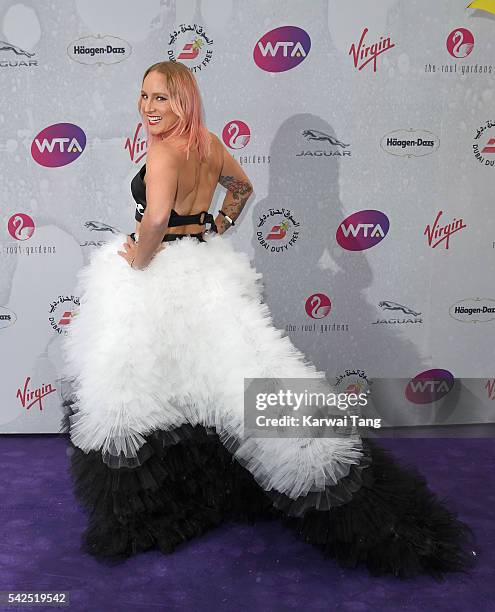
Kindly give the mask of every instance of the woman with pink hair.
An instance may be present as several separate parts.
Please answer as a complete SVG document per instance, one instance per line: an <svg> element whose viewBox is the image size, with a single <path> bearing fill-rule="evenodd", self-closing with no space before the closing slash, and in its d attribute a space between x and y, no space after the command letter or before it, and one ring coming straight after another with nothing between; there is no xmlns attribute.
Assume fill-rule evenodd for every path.
<svg viewBox="0 0 495 612"><path fill-rule="evenodd" d="M168 554L182 543L226 520L280 519L304 539L346 566L365 564L371 572L408 576L426 572L435 575L469 568L475 553L468 546L469 529L437 499L417 472L399 465L382 449L353 430L340 436L288 437L259 437L245 423L245 379L263 379L272 385L302 378L325 386L325 376L273 325L268 306L263 302L261 275L225 233L236 223L254 189L248 177L219 140L204 124L200 93L194 75L179 62L160 62L149 67L144 74L138 108L148 136L147 160L133 179L130 188L136 203L136 230L129 236L119 235L94 252L77 277L80 309L63 341L65 377L72 384L72 396L65 401L64 430L70 434L72 472L77 498L90 514L84 537L84 548L94 556L125 557L155 547ZM218 182L227 192L216 218L208 211Z"/></svg>

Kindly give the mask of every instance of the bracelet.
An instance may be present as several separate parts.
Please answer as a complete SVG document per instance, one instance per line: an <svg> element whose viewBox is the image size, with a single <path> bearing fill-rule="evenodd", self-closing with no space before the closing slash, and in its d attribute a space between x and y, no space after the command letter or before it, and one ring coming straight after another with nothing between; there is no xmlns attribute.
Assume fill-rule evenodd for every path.
<svg viewBox="0 0 495 612"><path fill-rule="evenodd" d="M225 212L220 209L219 212L221 214L227 219L232 226L236 225L235 224L235 223Z"/></svg>

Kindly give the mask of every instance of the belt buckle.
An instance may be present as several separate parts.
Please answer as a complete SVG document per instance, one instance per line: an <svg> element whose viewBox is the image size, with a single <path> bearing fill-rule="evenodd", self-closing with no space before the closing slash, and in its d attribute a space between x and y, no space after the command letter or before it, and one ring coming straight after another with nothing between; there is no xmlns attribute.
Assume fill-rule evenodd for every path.
<svg viewBox="0 0 495 612"><path fill-rule="evenodd" d="M205 220L208 213L205 211L201 211L199 220L199 224L203 225L205 224ZM203 217L200 216L204 215L203 216Z"/></svg>

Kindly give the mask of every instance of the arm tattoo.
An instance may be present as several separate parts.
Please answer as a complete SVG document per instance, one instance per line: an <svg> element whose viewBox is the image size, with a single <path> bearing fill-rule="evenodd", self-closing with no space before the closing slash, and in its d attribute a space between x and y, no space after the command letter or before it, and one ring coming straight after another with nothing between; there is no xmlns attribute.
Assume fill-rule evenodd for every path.
<svg viewBox="0 0 495 612"><path fill-rule="evenodd" d="M250 183L246 181L236 179L232 176L225 176L221 175L218 182L230 193L227 193L223 204L222 209L227 215L235 221L240 214L244 206L252 193L252 187ZM224 230L231 225L224 217L222 223Z"/></svg>

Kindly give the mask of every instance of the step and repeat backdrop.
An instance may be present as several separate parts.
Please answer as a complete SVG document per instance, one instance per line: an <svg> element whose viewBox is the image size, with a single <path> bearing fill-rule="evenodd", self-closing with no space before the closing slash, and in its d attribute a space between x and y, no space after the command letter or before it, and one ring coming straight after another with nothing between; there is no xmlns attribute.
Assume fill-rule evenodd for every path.
<svg viewBox="0 0 495 612"><path fill-rule="evenodd" d="M75 277L92 253L116 233L135 231L130 181L146 160L147 139L136 108L144 70L162 59L182 62L195 74L202 92L206 121L251 178L255 192L230 235L264 277L264 295L275 322L339 390L373 388L388 411L401 407L400 425L418 424L423 417L442 424L492 421L495 392L494 341L495 317L495 95L495 3L485 0L397 0L340 2L319 0L138 0L26 0L0 4L0 102L1 216L0 300L1 394L0 433L58 432L64 391L60 343L79 304ZM219 185L210 210L220 208L225 192Z"/></svg>

